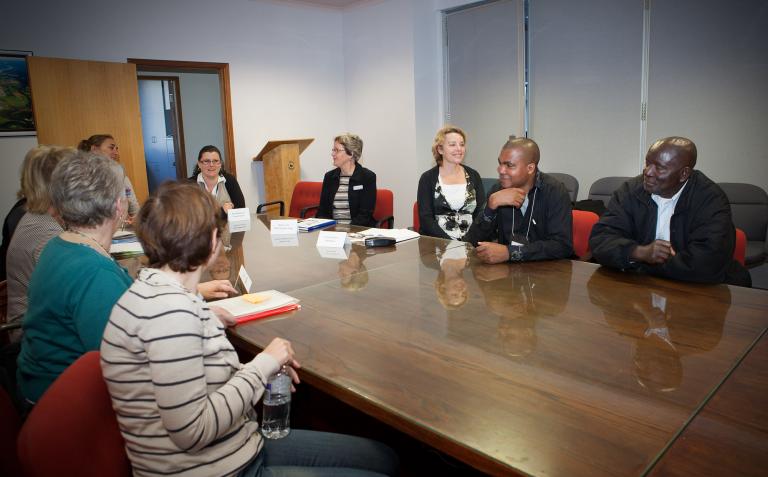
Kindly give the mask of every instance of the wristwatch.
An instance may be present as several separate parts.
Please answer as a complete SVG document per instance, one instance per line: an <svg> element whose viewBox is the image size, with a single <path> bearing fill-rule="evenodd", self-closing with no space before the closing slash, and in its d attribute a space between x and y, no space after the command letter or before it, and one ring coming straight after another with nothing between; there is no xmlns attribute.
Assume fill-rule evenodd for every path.
<svg viewBox="0 0 768 477"><path fill-rule="evenodd" d="M522 261L523 257L523 245L518 244L516 245L509 245L509 249L510 261Z"/></svg>

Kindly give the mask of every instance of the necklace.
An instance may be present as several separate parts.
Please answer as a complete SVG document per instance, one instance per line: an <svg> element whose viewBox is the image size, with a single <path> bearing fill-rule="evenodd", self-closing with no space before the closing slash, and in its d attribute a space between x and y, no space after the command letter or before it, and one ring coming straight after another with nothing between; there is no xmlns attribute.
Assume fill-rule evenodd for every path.
<svg viewBox="0 0 768 477"><path fill-rule="evenodd" d="M109 251L105 248L94 238L78 230L74 229L68 229L68 231L81 237L87 239L91 242L96 244L99 248L97 249L86 243L85 245L90 246L100 252L101 254L102 250L106 256L111 258Z"/></svg>

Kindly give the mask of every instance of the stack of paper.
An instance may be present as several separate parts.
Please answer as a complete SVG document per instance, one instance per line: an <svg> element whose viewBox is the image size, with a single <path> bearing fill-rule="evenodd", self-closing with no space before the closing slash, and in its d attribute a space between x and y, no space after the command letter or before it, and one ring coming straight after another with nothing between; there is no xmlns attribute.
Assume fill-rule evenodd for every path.
<svg viewBox="0 0 768 477"><path fill-rule="evenodd" d="M294 310L301 308L298 304L299 300L283 293L273 290L265 291L243 295L210 303L228 311L236 318L238 323L242 323Z"/></svg>
<svg viewBox="0 0 768 477"><path fill-rule="evenodd" d="M332 219L312 218L302 219L298 224L298 228L300 232L308 232L316 229L330 226L336 224L336 221Z"/></svg>
<svg viewBox="0 0 768 477"><path fill-rule="evenodd" d="M115 259L124 259L142 255L145 254L142 247L134 233L129 231L119 231L114 234L109 253L113 255Z"/></svg>

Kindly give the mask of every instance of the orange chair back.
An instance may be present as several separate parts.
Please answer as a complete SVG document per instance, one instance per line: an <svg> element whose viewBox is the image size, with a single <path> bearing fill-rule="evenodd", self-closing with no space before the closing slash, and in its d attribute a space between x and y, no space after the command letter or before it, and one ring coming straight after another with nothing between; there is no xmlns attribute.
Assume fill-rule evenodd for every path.
<svg viewBox="0 0 768 477"><path fill-rule="evenodd" d="M736 228L735 230L736 234L735 247L734 246L733 258L738 261L741 265L745 265L746 250L747 242L747 238L745 233L742 229Z"/></svg>
<svg viewBox="0 0 768 477"><path fill-rule="evenodd" d="M417 232L419 232L420 224L419 217L418 202L414 202L413 209L413 230Z"/></svg>
<svg viewBox="0 0 768 477"><path fill-rule="evenodd" d="M393 192L388 189L377 189L376 203L373 215L374 220L379 221L393 216ZM382 226L382 228L392 228L387 224Z"/></svg>
<svg viewBox="0 0 768 477"><path fill-rule="evenodd" d="M57 475L81 477L112 476L116 477L131 476L131 466L125 451L125 443L120 432L109 394L100 368L100 353L92 350L81 357L66 369L37 402L21 429L18 440L18 454L25 477L39 477Z"/></svg>
<svg viewBox="0 0 768 477"><path fill-rule="evenodd" d="M320 204L320 199L322 187L322 182L299 181L295 186L292 195L288 216L291 217L299 218L301 209L310 206L316 206ZM306 217L314 217L317 209L308 211Z"/></svg>
<svg viewBox="0 0 768 477"><path fill-rule="evenodd" d="M593 212L578 210L572 210L573 222L573 227L572 229L574 253L580 258L586 257L589 251L589 238L593 225L599 221L598 215Z"/></svg>

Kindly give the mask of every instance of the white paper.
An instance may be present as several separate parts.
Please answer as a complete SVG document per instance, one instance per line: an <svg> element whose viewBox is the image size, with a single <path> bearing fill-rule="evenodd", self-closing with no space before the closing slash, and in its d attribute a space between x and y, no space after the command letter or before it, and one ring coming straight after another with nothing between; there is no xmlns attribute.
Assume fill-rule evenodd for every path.
<svg viewBox="0 0 768 477"><path fill-rule="evenodd" d="M270 230L271 234L279 235L298 234L298 221L295 219L275 219L270 221Z"/></svg>
<svg viewBox="0 0 768 477"><path fill-rule="evenodd" d="M346 232L320 231L317 239L316 247L335 248L343 248L346 240Z"/></svg>
<svg viewBox="0 0 768 477"><path fill-rule="evenodd" d="M272 234L271 237L272 247L298 247L299 243L298 236L297 234L284 235Z"/></svg>
<svg viewBox="0 0 768 477"><path fill-rule="evenodd" d="M252 281L243 265L242 264L239 270L239 277L243 285L246 292L250 292L251 287L252 285Z"/></svg>
<svg viewBox="0 0 768 477"><path fill-rule="evenodd" d="M349 252L347 248L321 247L317 247L318 252L322 258L345 260L349 258Z"/></svg>
<svg viewBox="0 0 768 477"><path fill-rule="evenodd" d="M231 209L227 212L228 220L228 224L230 232L250 231L251 227L251 221L249 208L240 208L236 209Z"/></svg>

